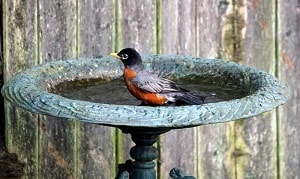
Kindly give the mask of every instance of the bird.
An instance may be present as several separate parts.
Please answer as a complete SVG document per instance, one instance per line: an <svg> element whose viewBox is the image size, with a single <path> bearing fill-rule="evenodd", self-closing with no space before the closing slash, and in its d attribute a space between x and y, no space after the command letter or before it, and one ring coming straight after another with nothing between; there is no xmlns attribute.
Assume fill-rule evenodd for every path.
<svg viewBox="0 0 300 179"><path fill-rule="evenodd" d="M134 97L141 101L142 101L142 105L156 106L171 105L200 105L204 103L204 97L197 95L191 93L190 91L183 88L178 85L173 81L159 76L146 70L142 62L141 55L133 48L125 48L117 53L110 53L109 55L122 61L123 65L124 63L123 77L128 90Z"/></svg>

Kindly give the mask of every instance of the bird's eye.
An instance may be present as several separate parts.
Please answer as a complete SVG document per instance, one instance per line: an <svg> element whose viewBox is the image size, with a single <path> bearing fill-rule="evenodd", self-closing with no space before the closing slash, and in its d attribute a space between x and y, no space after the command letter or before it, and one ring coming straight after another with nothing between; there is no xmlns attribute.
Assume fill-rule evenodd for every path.
<svg viewBox="0 0 300 179"><path fill-rule="evenodd" d="M126 54L122 54L121 58L123 59L127 59L128 57L128 55Z"/></svg>

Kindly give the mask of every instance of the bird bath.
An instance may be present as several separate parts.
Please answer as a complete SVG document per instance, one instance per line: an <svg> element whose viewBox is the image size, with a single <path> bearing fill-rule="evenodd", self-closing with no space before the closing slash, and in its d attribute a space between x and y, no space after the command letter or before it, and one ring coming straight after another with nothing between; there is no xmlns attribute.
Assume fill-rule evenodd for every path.
<svg viewBox="0 0 300 179"><path fill-rule="evenodd" d="M194 86L208 84L226 89L242 92L231 99L211 101L202 105L180 106L164 106L156 107L135 105L123 99L121 104L110 100L115 90L109 90L110 93L96 92L95 96L105 96L106 101L95 102L79 99L72 99L61 93L76 86L84 86L94 84L110 86L117 83L121 78L123 65L118 61L108 56L101 56L97 58L83 58L58 61L37 66L18 74L10 79L3 87L1 91L6 100L31 112L69 119L76 119L81 121L120 128L125 133L130 133L136 145L131 149L130 154L135 161L119 165L120 170L118 178L156 178L154 159L158 158L158 150L153 146L159 135L171 130L181 128L186 128L208 124L225 122L254 116L270 110L285 103L288 97L287 89L274 77L262 71L228 61L176 55L143 55L144 64L147 69L163 76L167 76L173 80L189 80ZM174 178L183 177L178 169L172 169L170 176ZM120 85L115 89L123 89L125 85Z"/></svg>

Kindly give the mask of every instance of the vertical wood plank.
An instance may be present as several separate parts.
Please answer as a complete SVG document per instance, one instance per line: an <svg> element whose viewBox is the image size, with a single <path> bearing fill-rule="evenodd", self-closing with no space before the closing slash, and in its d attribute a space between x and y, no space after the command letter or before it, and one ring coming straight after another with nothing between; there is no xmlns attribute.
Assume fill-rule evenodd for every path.
<svg viewBox="0 0 300 179"><path fill-rule="evenodd" d="M40 122L41 131L40 136L40 159L39 164L40 168L39 170L41 178L77 178L77 152L76 147L78 127L78 122L47 116L43 116ZM76 35L77 9L75 0L69 1L48 1L39 1L39 46L40 62L49 62L55 60L76 57L76 46L77 40Z"/></svg>
<svg viewBox="0 0 300 179"><path fill-rule="evenodd" d="M276 110L274 110L246 120L240 121L235 123L236 147L236 151L240 153L236 158L237 170L237 178L249 177L256 178L277 178L277 157L276 120ZM238 38L237 43L241 42L241 44L236 44L237 50L242 49L241 54L236 57L241 57L239 61L244 64L252 66L265 71L273 75L275 75L275 27L275 1L262 0L260 1L251 1L247 3L236 1L236 9L242 15L238 16L246 20L237 20L236 25L237 31L241 30L245 31L244 39L240 42ZM238 143L244 144L239 147ZM239 29L244 27L246 29Z"/></svg>
<svg viewBox="0 0 300 179"><path fill-rule="evenodd" d="M113 43L114 23L115 19L114 12L114 1L106 0L98 0L92 1L86 0L84 1L79 1L79 38L79 56L95 56L109 54L113 48ZM116 161L115 154L115 129L108 127L97 125L84 123L80 123L80 143L78 148L80 169L81 169L80 178L114 178L115 176ZM103 93L98 95L104 95Z"/></svg>
<svg viewBox="0 0 300 179"><path fill-rule="evenodd" d="M300 75L300 36L300 15L299 11L300 3L299 1L285 0L279 0L278 3L278 61L279 65L278 70L279 79L287 85L289 89L290 99L285 105L279 108L279 117L278 121L279 125L279 164L280 164L279 173L279 178L300 178L300 128L299 118L300 110L300 83L299 79Z"/></svg>
<svg viewBox="0 0 300 179"><path fill-rule="evenodd" d="M58 0L49 2L47 1L39 1L39 27L40 57L40 61L44 63L55 60L76 57L76 53L77 46L76 42L77 38L76 33L77 17L76 4L76 0L69 0L71 1L64 0L62 1Z"/></svg>
<svg viewBox="0 0 300 179"><path fill-rule="evenodd" d="M162 1L161 10L162 20L161 29L161 51L164 53L181 54L192 55L196 53L196 39L195 24L196 26L195 17L195 1L180 1L182 0L174 1L170 1Z"/></svg>
<svg viewBox="0 0 300 179"><path fill-rule="evenodd" d="M113 128L96 125L90 124L80 124L80 129L81 133L80 138L80 145L78 149L79 165L79 170L80 174L78 178L83 178L81 179L90 178L114 178L116 175L116 167L115 144L115 131Z"/></svg>
<svg viewBox="0 0 300 179"><path fill-rule="evenodd" d="M232 159L232 154L234 151L234 122L228 123L202 126L197 128L197 150L198 178L235 178L235 165ZM213 1L205 0L203 1L197 1L196 10L197 16L197 55L199 56L213 58L228 58L228 52L226 52L226 45L223 41L226 28L231 23L226 21L230 11L231 1Z"/></svg>
<svg viewBox="0 0 300 179"><path fill-rule="evenodd" d="M4 98L1 94L0 96L0 119L3 119L1 120L0 121L0 158L3 158L7 152L6 148L5 129L5 121L4 102ZM3 43L4 45L3 38L3 15L2 18L0 20L0 57L0 89L1 89L4 83L3 72L3 66L4 62L3 57ZM3 14L3 1L1 1L0 4L0 14L4 15ZM3 177L5 173L3 170L5 169L2 169L2 171L0 170L3 174L2 173ZM4 168L3 166L2 168ZM1 178L1 174L0 176Z"/></svg>
<svg viewBox="0 0 300 179"><path fill-rule="evenodd" d="M6 151L5 142L6 142L5 137L5 121L4 102L4 98L1 94L0 97L0 119L2 119L0 122L0 155L3 156L3 155ZM1 89L4 83L3 70L4 61L3 56L3 46L4 42L3 37L3 17L3 1L1 1L0 4L0 14L2 14L2 18L0 20L0 34L1 32L0 39L0 87Z"/></svg>
<svg viewBox="0 0 300 179"><path fill-rule="evenodd" d="M196 43L197 49L197 55L204 57L212 57L210 58L222 57L223 53L222 34L225 27L224 22L226 18L226 12L228 9L230 2L226 1L214 1L214 2L207 0L199 0L196 4L196 29L197 37L196 35L197 45Z"/></svg>
<svg viewBox="0 0 300 179"><path fill-rule="evenodd" d="M136 0L132 0L128 1L117 1L117 11L119 12L119 16L117 21L119 21L117 32L118 40L116 46L121 49L115 49L118 51L123 48L130 47L134 48L142 54L152 53L156 51L156 2L151 0L146 0L142 1ZM120 140L118 145L122 146L119 150L119 162L125 162L126 160L131 158L129 154L130 148L134 145L131 141L131 136L127 134L119 134Z"/></svg>
<svg viewBox="0 0 300 179"><path fill-rule="evenodd" d="M136 49L141 53L150 53L155 51L156 43L156 17L155 19L156 11L156 2L151 0L140 1L136 0L129 0L127 1L120 1L119 3L121 7L119 7L121 12L120 21L121 21L120 28L120 33L121 31L120 38L121 42L116 42L121 44L121 48L132 47Z"/></svg>
<svg viewBox="0 0 300 179"><path fill-rule="evenodd" d="M114 13L115 9L114 4L115 6L115 1L105 0L95 0L91 1L85 0L83 1L79 1L79 27L78 31L79 35L79 45L78 43L79 51L79 56L96 56L101 55L108 54L112 52L114 43L113 41L114 33L115 15Z"/></svg>
<svg viewBox="0 0 300 179"><path fill-rule="evenodd" d="M3 22L4 30L3 28L4 44L4 77L6 81L15 74L37 63L37 56L36 52L37 48L37 34L36 29L37 20L36 22L37 5L36 1L23 1L13 0L11 1L7 0L3 2ZM24 178L37 178L38 170L38 126L38 116L6 103L5 105L6 125L6 131L7 145L9 152L16 153L18 154L20 160L25 163L25 168L24 170L25 174Z"/></svg>
<svg viewBox="0 0 300 179"><path fill-rule="evenodd" d="M161 42L159 45L161 48L161 52L167 54L178 54L195 55L196 53L195 11L195 2L191 0L179 0L173 1L167 0L161 2ZM197 166L197 158L195 157L196 149L196 128L186 129L174 130L162 135L159 143L160 153L159 166L160 178L168 178L169 173L172 168L177 167L181 169L184 173L184 174L196 176Z"/></svg>
<svg viewBox="0 0 300 179"><path fill-rule="evenodd" d="M68 120L50 116L42 116L39 125L40 129L40 139L39 170L39 178L67 178L71 179L73 178L77 178L76 147L76 122L68 122Z"/></svg>

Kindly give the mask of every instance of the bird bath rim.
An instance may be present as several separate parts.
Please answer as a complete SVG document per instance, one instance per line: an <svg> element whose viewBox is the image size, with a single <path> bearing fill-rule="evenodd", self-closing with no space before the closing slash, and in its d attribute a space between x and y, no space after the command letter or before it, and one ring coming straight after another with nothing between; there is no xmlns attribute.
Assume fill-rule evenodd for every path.
<svg viewBox="0 0 300 179"><path fill-rule="evenodd" d="M271 75L259 70L232 62L218 59L209 59L196 57L177 55L142 55L144 66L153 71L173 75L177 78L182 78L193 75L210 75L216 78L233 79L234 85L244 85L245 88L249 88L250 94L244 98L213 103L209 103L201 105L181 106L161 106L157 107L124 105L105 104L69 99L63 97L49 92L54 87L60 83L71 81L87 79L103 79L108 81L121 78L123 66L120 62L108 56L101 56L98 58L82 58L57 61L35 66L12 77L3 87L1 91L6 100L16 105L32 112L42 114L71 119L77 119L81 121L105 125L120 127L163 128L167 129L178 128L182 128L214 123L218 123L251 117L270 110L285 103L288 98L288 93L287 88Z"/></svg>

